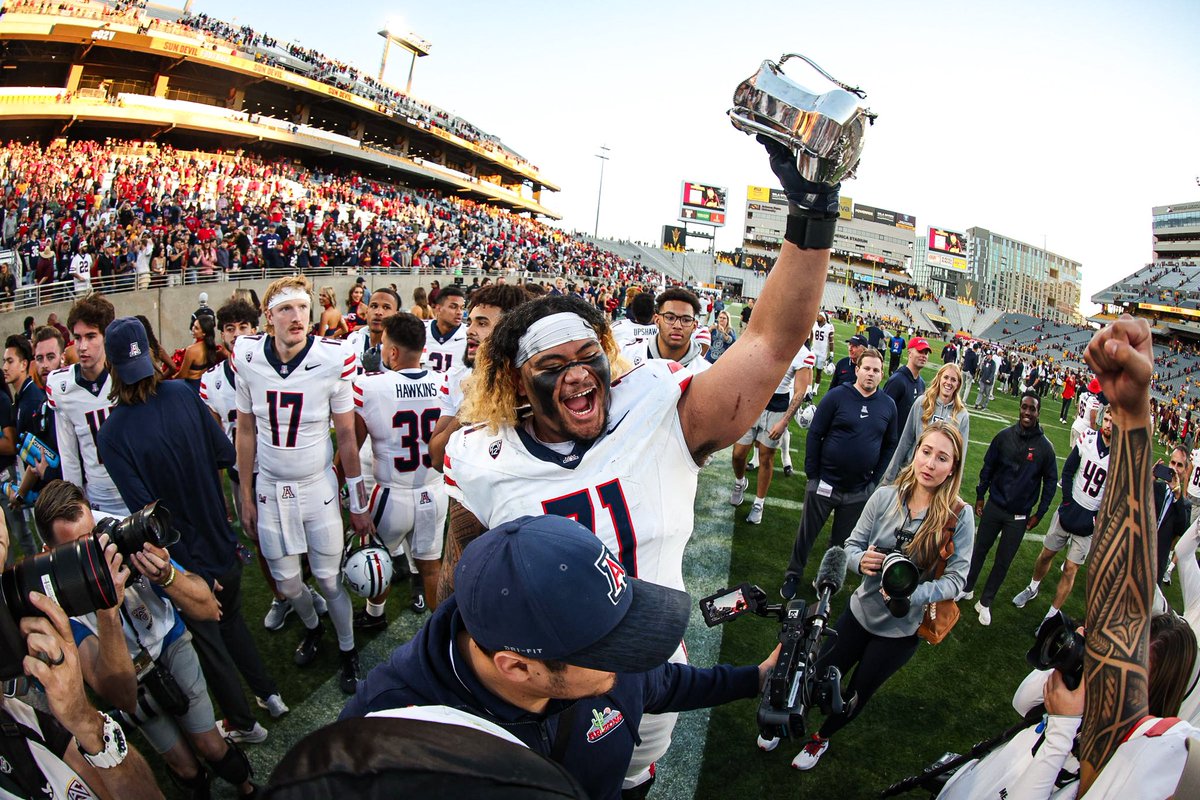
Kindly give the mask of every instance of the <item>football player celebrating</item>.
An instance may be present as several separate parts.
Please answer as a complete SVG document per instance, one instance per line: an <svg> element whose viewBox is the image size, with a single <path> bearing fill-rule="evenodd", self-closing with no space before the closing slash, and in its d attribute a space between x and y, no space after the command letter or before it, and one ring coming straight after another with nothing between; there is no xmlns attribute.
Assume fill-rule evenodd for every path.
<svg viewBox="0 0 1200 800"><path fill-rule="evenodd" d="M450 285L441 289L434 307L435 314L434 319L428 321L428 330L423 364L436 373L445 373L462 360L466 349L466 332L463 327L463 310L465 306L465 296L463 291L458 285Z"/></svg>
<svg viewBox="0 0 1200 800"><path fill-rule="evenodd" d="M505 284L492 284L473 291L468 309L466 350L462 360L445 373L445 379L439 394L441 414L429 443L430 464L441 473L446 444L452 432L462 426L457 416L463 401L463 381L472 374L479 347L490 336L501 316L532 297L523 287Z"/></svg>
<svg viewBox="0 0 1200 800"><path fill-rule="evenodd" d="M232 358L237 378L237 459L239 475L252 476L257 457L257 481L241 481L243 528L259 545L280 592L289 599L307 630L293 660L301 667L314 661L323 628L301 575L301 556L307 554L312 574L326 599L341 653L340 689L349 694L354 691L359 669L352 622L352 604L340 580L343 532L329 431L332 420L350 497L351 520L356 533L368 535L373 531L355 443L352 380L356 371L354 355L339 341L308 335L311 306L311 285L303 275L278 279L267 288L263 298L268 334L241 336L236 343Z"/></svg>
<svg viewBox="0 0 1200 800"><path fill-rule="evenodd" d="M46 382L47 401L54 412L63 479L83 488L93 509L121 517L129 513L106 469L101 462L97 451L96 438L100 427L107 418L113 405L109 398L111 385L104 346L104 332L115 317L115 310L111 302L99 295L90 295L74 303L68 315L68 327L74 337L78 363L51 373Z"/></svg>
<svg viewBox="0 0 1200 800"><path fill-rule="evenodd" d="M815 359L815 371L813 383L814 393L819 392L822 371L824 371L834 352L835 329L824 312L819 312L811 333L812 345L811 349Z"/></svg>
<svg viewBox="0 0 1200 800"><path fill-rule="evenodd" d="M708 456L738 439L755 422L809 333L819 303L838 212L837 186L810 183L797 172L795 156L786 147L761 137L791 202L785 241L750 323L738 341L709 370L694 376L673 361L652 358L629 372L603 314L583 299L552 295L529 302L503 316L477 357L476 373L468 384L461 416L480 425L455 431L446 450L445 479L452 500L450 529L442 571L445 590L458 552L481 531L530 513L570 516L593 531L619 559L629 575L682 589L682 556L692 529L698 470ZM639 734L642 740L627 773L627 788L648 789L654 761L666 751L675 719L666 715L644 719Z"/></svg>
<svg viewBox="0 0 1200 800"><path fill-rule="evenodd" d="M357 378L353 387L356 435L359 448L369 434L373 456L375 486L371 495L370 510L376 531L394 558L405 548L414 561L431 608L436 608L436 591L448 502L443 481L432 467L427 444L440 415L438 398L444 379L419 366L425 342L426 325L414 315L403 311L390 317L384 323L381 356L386 371L368 373ZM367 630L384 628L387 624L384 612L388 589L384 589L355 617L355 627ZM414 599L417 594L418 579L414 576Z"/></svg>

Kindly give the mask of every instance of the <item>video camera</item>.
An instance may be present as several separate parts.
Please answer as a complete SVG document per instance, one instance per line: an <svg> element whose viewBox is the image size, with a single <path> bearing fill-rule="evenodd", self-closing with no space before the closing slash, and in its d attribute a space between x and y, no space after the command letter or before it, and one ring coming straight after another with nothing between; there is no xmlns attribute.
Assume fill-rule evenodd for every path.
<svg viewBox="0 0 1200 800"><path fill-rule="evenodd" d="M166 548L179 540L178 531L172 526L170 512L156 502L123 519L106 519L97 524L91 535L58 546L46 552L26 557L0 575L0 680L9 680L23 675L22 661L26 650L19 628L19 620L24 617L43 615L27 601L31 592L40 592L55 600L70 618L117 606L116 590L99 539L105 533L127 561L148 542Z"/></svg>
<svg viewBox="0 0 1200 800"><path fill-rule="evenodd" d="M843 548L830 548L823 557L817 576L818 599L811 607L802 599L794 599L781 603L767 603L765 591L747 582L700 599L700 609L708 626L713 627L749 613L778 619L781 624L779 640L782 646L779 657L765 684L757 713L757 722L761 736L766 739L804 737L807 713L815 706L826 715L843 713L840 670L831 665L818 675L816 663L823 638L838 635L828 627L831 597L842 588L848 559Z"/></svg>

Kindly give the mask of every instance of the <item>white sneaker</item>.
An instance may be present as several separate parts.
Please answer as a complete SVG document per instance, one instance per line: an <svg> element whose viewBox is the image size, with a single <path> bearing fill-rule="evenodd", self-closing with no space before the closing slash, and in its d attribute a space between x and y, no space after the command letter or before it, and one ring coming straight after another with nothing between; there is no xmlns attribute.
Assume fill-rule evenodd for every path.
<svg viewBox="0 0 1200 800"><path fill-rule="evenodd" d="M280 630L284 626L287 616L293 612L293 608L290 600L273 599L270 607L264 618L263 623L265 628L272 631Z"/></svg>
<svg viewBox="0 0 1200 800"><path fill-rule="evenodd" d="M979 623L984 626L989 626L991 622L991 612L989 607L985 606L980 602L975 604L975 609L979 615Z"/></svg>
<svg viewBox="0 0 1200 800"><path fill-rule="evenodd" d="M277 719L288 713L290 709L284 702L279 694L278 693L270 695L267 699L256 697L256 701L259 707L267 710L273 719Z"/></svg>
<svg viewBox="0 0 1200 800"><path fill-rule="evenodd" d="M775 738L767 739L759 735L757 738L757 744L760 750L764 752L770 752L777 748L781 740L780 738Z"/></svg>
<svg viewBox="0 0 1200 800"><path fill-rule="evenodd" d="M765 505L756 501L753 505L746 519L747 522L751 524L761 524L764 507Z"/></svg>
<svg viewBox="0 0 1200 800"><path fill-rule="evenodd" d="M1013 604L1018 608L1023 608L1033 599L1037 597L1039 590L1028 586L1013 598Z"/></svg>
<svg viewBox="0 0 1200 800"><path fill-rule="evenodd" d="M791 762L791 766L799 770L806 771L813 768L827 749L829 745L829 740L820 738L816 733Z"/></svg>
<svg viewBox="0 0 1200 800"><path fill-rule="evenodd" d="M311 587L307 587L312 597L314 609L318 615L325 615L328 610L327 601L321 594Z"/></svg>
<svg viewBox="0 0 1200 800"><path fill-rule="evenodd" d="M730 504L736 506L740 505L744 501L745 491L748 486L748 478L744 477L740 480L735 480L730 498Z"/></svg>
<svg viewBox="0 0 1200 800"><path fill-rule="evenodd" d="M223 719L217 722L215 727L220 735L227 740L237 743L260 743L266 740L268 736L267 730L256 721L251 729L245 730L234 728L228 725L227 721Z"/></svg>

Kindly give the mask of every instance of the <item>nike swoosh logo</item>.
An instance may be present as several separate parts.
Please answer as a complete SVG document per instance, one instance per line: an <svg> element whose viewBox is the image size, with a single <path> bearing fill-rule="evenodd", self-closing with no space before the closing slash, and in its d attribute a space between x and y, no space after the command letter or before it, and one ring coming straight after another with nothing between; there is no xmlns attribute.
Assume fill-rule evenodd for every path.
<svg viewBox="0 0 1200 800"><path fill-rule="evenodd" d="M306 364L305 367L305 371L308 371L317 368L321 366L320 364Z"/></svg>
<svg viewBox="0 0 1200 800"><path fill-rule="evenodd" d="M333 500L335 498L331 498L323 502L326 505L330 504Z"/></svg>
<svg viewBox="0 0 1200 800"><path fill-rule="evenodd" d="M621 418L608 429L608 433L610 434L616 430L619 425L621 425L628 415L629 412L626 412Z"/></svg>

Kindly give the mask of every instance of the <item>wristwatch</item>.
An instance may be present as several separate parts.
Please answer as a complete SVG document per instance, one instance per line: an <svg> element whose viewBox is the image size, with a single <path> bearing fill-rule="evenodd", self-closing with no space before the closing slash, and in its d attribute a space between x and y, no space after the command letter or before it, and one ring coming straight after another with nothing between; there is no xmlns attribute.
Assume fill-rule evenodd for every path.
<svg viewBox="0 0 1200 800"><path fill-rule="evenodd" d="M108 769L120 765L126 758L128 751L128 746L124 732L115 720L104 712L98 712L103 719L103 728L102 732L103 746L98 753L90 754L76 741L78 749L85 759L93 766L100 769Z"/></svg>

